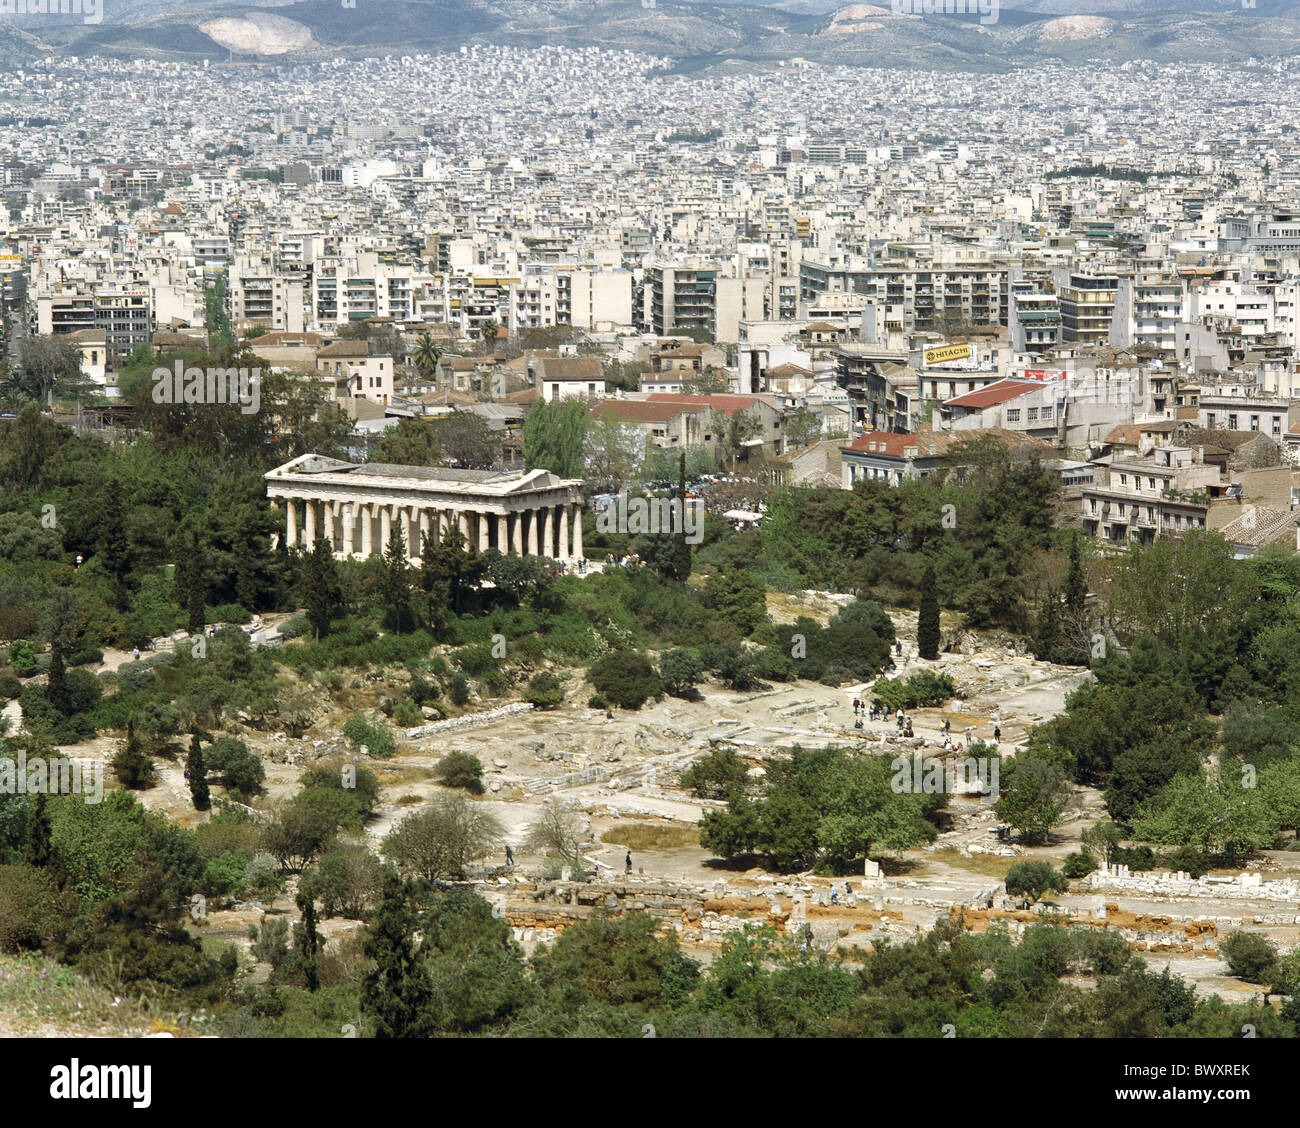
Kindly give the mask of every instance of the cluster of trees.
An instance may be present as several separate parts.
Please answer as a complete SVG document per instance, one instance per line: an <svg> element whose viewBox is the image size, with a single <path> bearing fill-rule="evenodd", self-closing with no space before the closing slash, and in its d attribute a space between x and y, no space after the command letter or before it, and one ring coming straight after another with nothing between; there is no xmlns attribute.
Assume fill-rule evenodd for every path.
<svg viewBox="0 0 1300 1128"><path fill-rule="evenodd" d="M1102 788L1116 835L1152 845L1185 849L1176 868L1194 869L1212 859L1230 864L1273 844L1300 824L1300 716L1295 699L1300 622L1294 615L1295 592L1300 589L1300 560L1288 550L1270 546L1247 561L1237 561L1220 534L1191 531L1178 543L1161 541L1109 564L1104 582L1107 631L1097 634L1097 612L1084 608L1077 547L1070 549L1066 583L1054 610L1072 629L1076 649L1089 634L1092 678L1070 696L1061 715L1035 728L1003 780L1007 812L1018 827L1040 838L1067 807L1060 797L1073 782Z"/></svg>
<svg viewBox="0 0 1300 1128"><path fill-rule="evenodd" d="M769 572L797 576L803 586L869 593L890 603L917 606L926 594L926 651L938 646L933 633L939 606L962 612L970 626L1027 630L1032 618L1027 607L1061 548L1052 524L1058 485L1054 475L1034 458L1017 456L988 438L957 445L950 454L950 469L894 487L875 480L859 481L851 491L797 489L780 492L770 503L760 539ZM933 580L927 580L926 568L933 568Z"/></svg>
<svg viewBox="0 0 1300 1128"><path fill-rule="evenodd" d="M714 753L704 766L695 766L682 779L683 786L722 792L728 804L725 810L707 812L700 824L700 843L720 857L735 858L756 853L772 869L791 871L818 866L837 873L859 868L872 851L901 851L933 840L937 833L935 815L947 805L947 795L895 790L892 785L895 772L888 757L833 748L811 751L795 746L789 756L767 760L761 781L751 781L747 775L736 778L735 765L723 753Z"/></svg>
<svg viewBox="0 0 1300 1128"><path fill-rule="evenodd" d="M150 989L164 1008L183 1011L203 1005L226 1036L333 1036L349 1021L365 1036L489 1035L542 1037L643 1036L649 1023L659 1036L937 1036L951 1022L962 1036L1199 1037L1235 1035L1248 1022L1264 1037L1295 1036L1297 967L1251 937L1227 937L1224 951L1235 974L1293 998L1281 1009L1196 999L1192 987L1166 972L1157 977L1116 934L1034 924L1017 944L1000 928L976 936L950 921L903 945L882 942L844 962L805 938L757 928L731 935L708 968L697 965L643 912L599 916L572 924L555 943L525 959L504 921L477 894L436 884L499 842L501 828L472 801L452 792L400 823L383 850L409 876L403 877L347 838L378 791L373 777L361 770L349 788L332 768L317 768L270 827L228 809L192 831L173 826L118 791L96 806L63 797L0 796L0 949L43 951L124 991ZM266 850L271 842L301 864L297 920L292 930L278 917L254 929L251 961L230 945L202 945L185 923L194 896L271 895L284 887L280 866ZM799 793L840 788L839 824L825 829L851 853L879 834L854 798L857 768L814 752L785 770L784 802L796 822ZM316 922L337 913L367 921L360 938L325 942ZM553 826L535 828L540 842L577 854L577 833L557 810ZM1037 897L1053 884L1028 873L1008 876L1008 886ZM708 770L723 786L736 781L736 765L720 752ZM248 978L253 963L269 965L265 984ZM899 809L890 822L919 816Z"/></svg>

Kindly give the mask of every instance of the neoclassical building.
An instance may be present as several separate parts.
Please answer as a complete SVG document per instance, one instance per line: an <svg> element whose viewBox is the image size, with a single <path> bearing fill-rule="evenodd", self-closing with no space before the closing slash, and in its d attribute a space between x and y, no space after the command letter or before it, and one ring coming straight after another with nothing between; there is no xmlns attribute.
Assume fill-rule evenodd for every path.
<svg viewBox="0 0 1300 1128"><path fill-rule="evenodd" d="M381 555L389 543L392 530L399 522L412 560L417 559L425 532L439 539L456 523L468 544L483 553L492 547L507 555L538 555L566 561L582 557L582 482L562 479L547 470L497 472L367 463L356 464L307 453L265 474L269 498L286 512L286 545L308 547L323 535L339 557Z"/></svg>

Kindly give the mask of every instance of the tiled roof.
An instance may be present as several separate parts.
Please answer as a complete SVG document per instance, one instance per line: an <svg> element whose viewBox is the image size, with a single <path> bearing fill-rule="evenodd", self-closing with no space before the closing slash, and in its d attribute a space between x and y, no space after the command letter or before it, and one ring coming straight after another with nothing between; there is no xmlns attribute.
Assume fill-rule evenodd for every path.
<svg viewBox="0 0 1300 1128"><path fill-rule="evenodd" d="M667 422L691 410L691 405L668 403L655 403L643 401L617 400L604 400L591 407L590 415L596 416L612 413L624 420L636 422Z"/></svg>
<svg viewBox="0 0 1300 1128"><path fill-rule="evenodd" d="M1007 379L997 381L982 388L945 401L945 406L969 408L977 410L1000 404L1019 397L1044 386L1041 381L1024 381Z"/></svg>
<svg viewBox="0 0 1300 1128"><path fill-rule="evenodd" d="M649 396L650 402L673 403L702 407L710 407L728 413L749 408L758 401L758 397L737 395L692 395L669 393L654 393Z"/></svg>

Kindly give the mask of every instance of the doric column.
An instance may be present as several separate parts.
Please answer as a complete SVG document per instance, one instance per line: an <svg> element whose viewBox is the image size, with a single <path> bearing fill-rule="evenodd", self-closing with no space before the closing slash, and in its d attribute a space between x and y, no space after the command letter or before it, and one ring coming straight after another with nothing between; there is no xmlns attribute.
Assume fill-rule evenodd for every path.
<svg viewBox="0 0 1300 1128"><path fill-rule="evenodd" d="M540 511L536 509L527 511L528 527L528 553L532 556L538 556L541 550L539 540L539 523Z"/></svg>
<svg viewBox="0 0 1300 1128"><path fill-rule="evenodd" d="M542 554L546 557L554 559L555 555L552 521L552 510L550 506L546 506L540 512L542 524Z"/></svg>
<svg viewBox="0 0 1300 1128"><path fill-rule="evenodd" d="M417 550L412 554L418 556L423 552L424 537L430 533L430 522L431 512L427 508L421 507L418 511L418 538Z"/></svg>
<svg viewBox="0 0 1300 1128"><path fill-rule="evenodd" d="M326 519L327 529L326 538L329 542L332 550L337 551L339 541L336 532L336 528L339 517L339 504L337 500L330 500L326 505Z"/></svg>
<svg viewBox="0 0 1300 1128"><path fill-rule="evenodd" d="M381 543L379 547L380 556L386 553L391 537L391 508L385 505L380 508L380 534Z"/></svg>
<svg viewBox="0 0 1300 1128"><path fill-rule="evenodd" d="M576 503L574 507L573 522L573 550L575 558L582 558L583 554L582 539L582 524L583 508L581 503Z"/></svg>
<svg viewBox="0 0 1300 1128"><path fill-rule="evenodd" d="M481 511L477 513L478 549L480 554L488 552L490 544L490 526L491 518L489 514Z"/></svg>
<svg viewBox="0 0 1300 1128"><path fill-rule="evenodd" d="M316 537L316 503L314 499L304 499L304 531L308 549L313 548Z"/></svg>
<svg viewBox="0 0 1300 1128"><path fill-rule="evenodd" d="M290 548L295 547L297 543L297 524L295 499L286 497L286 546Z"/></svg>
<svg viewBox="0 0 1300 1128"><path fill-rule="evenodd" d="M496 542L496 547L499 553L508 554L508 534L509 518L507 514L498 514L496 517L497 531Z"/></svg>
<svg viewBox="0 0 1300 1128"><path fill-rule="evenodd" d="M351 557L354 550L354 531L356 516L356 503L349 502L342 506L342 549L345 556Z"/></svg>
<svg viewBox="0 0 1300 1128"><path fill-rule="evenodd" d="M374 515L372 503L364 503L359 506L359 513L361 524L361 553L365 558L373 555L373 523Z"/></svg>
<svg viewBox="0 0 1300 1128"><path fill-rule="evenodd" d="M524 553L523 528L523 513L518 511L512 514L512 550L514 555L522 557Z"/></svg>
<svg viewBox="0 0 1300 1128"><path fill-rule="evenodd" d="M567 505L561 505L555 508L555 513L559 531L559 543L558 550L560 559L565 560L570 558L569 547L568 516Z"/></svg>
<svg viewBox="0 0 1300 1128"><path fill-rule="evenodd" d="M469 530L466 510L456 510L456 517L458 526L464 542L465 549L469 551L470 545Z"/></svg>

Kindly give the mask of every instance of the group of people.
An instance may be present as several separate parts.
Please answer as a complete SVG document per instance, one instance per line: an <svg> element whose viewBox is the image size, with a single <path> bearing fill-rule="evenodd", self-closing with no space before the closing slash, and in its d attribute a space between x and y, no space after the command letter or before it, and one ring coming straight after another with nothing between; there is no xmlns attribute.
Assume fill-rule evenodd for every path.
<svg viewBox="0 0 1300 1128"><path fill-rule="evenodd" d="M586 557L569 562L559 561L558 566L561 575L571 572L572 574L583 575L587 573L588 567Z"/></svg>
<svg viewBox="0 0 1300 1128"><path fill-rule="evenodd" d="M863 729L864 719L872 721L889 719L889 709L878 701L867 704L855 697L852 703L855 729ZM943 748L947 751L961 752L968 746L973 738L973 727L967 727L964 733L965 741L953 739L951 721L945 718L940 725L940 732L944 740ZM895 721L900 735L910 737L914 736L912 719L900 706L895 715ZM993 734L993 744L998 744L1001 740L1000 724L995 724Z"/></svg>
<svg viewBox="0 0 1300 1128"><path fill-rule="evenodd" d="M862 729L864 720L887 720L890 716L888 708L882 703L877 701L867 704L855 697L853 701L854 729ZM900 733L909 737L913 735L911 718L905 715L900 706L896 715L896 721Z"/></svg>
<svg viewBox="0 0 1300 1128"><path fill-rule="evenodd" d="M515 863L515 859L512 847L508 843L505 846L505 858L507 866L513 867ZM633 865L632 857L629 850L626 854L625 859L625 875L632 875ZM598 879L600 875L601 864L598 861L593 863L594 867L594 875Z"/></svg>

